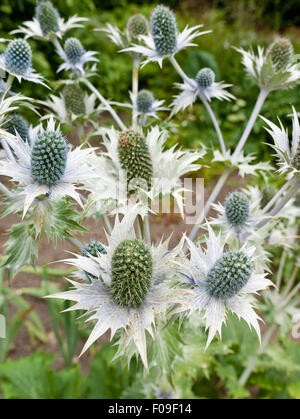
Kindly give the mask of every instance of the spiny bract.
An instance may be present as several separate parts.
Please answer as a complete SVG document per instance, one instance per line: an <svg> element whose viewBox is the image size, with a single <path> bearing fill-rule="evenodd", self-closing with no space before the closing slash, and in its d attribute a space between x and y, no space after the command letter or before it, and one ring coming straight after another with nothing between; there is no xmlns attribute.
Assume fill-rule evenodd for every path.
<svg viewBox="0 0 300 419"><path fill-rule="evenodd" d="M268 50L267 56L270 57L277 71L283 70L288 66L286 65L290 64L293 58L294 54L294 49L292 43L286 38L280 38L276 40L270 45L270 46Z"/></svg>
<svg viewBox="0 0 300 419"><path fill-rule="evenodd" d="M15 39L10 42L7 47L5 51L5 64L7 69L15 72L20 75L25 74L27 70L31 67L32 54L30 46L26 40L20 39Z"/></svg>
<svg viewBox="0 0 300 419"><path fill-rule="evenodd" d="M200 88L205 88L210 86L214 83L215 77L214 71L209 68L202 68L197 74L195 79L197 83Z"/></svg>
<svg viewBox="0 0 300 419"><path fill-rule="evenodd" d="M126 171L127 175L127 182L128 192L134 191L136 189L135 182L146 183L146 185L141 185L139 186L150 188L151 184L153 171L152 170L152 164L149 150L144 138L138 133L133 130L126 130L120 134L118 147L119 157L122 169Z"/></svg>
<svg viewBox="0 0 300 419"><path fill-rule="evenodd" d="M207 290L214 298L228 299L234 297L244 286L248 281L252 272L252 264L250 259L246 254L238 250L226 252L215 264L208 273L207 278Z"/></svg>
<svg viewBox="0 0 300 419"><path fill-rule="evenodd" d="M9 115L9 117L8 121L4 124L4 129L11 134L16 135L16 131L25 143L27 140L29 143L29 130L27 121L20 115L14 113Z"/></svg>
<svg viewBox="0 0 300 419"><path fill-rule="evenodd" d="M142 90L138 93L137 98L137 108L138 112L143 113L147 113L151 111L153 102L154 102L154 97L152 93L148 90Z"/></svg>
<svg viewBox="0 0 300 419"><path fill-rule="evenodd" d="M68 38L65 43L64 46L64 50L69 61L73 64L75 64L79 62L82 56L85 52L85 51L80 41L76 38Z"/></svg>
<svg viewBox="0 0 300 419"><path fill-rule="evenodd" d="M85 106L84 97L84 93L80 87L76 84L67 84L62 91L66 108L68 112L72 113L75 115L80 115L85 114L86 109Z"/></svg>
<svg viewBox="0 0 300 419"><path fill-rule="evenodd" d="M98 253L102 254L106 254L107 252L99 241L95 241L93 240L86 244L85 244L83 249L81 253L82 256L89 257L91 256L96 257L98 256ZM85 275L86 275L88 280L91 282L91 279L97 279L95 276L85 271Z"/></svg>
<svg viewBox="0 0 300 419"><path fill-rule="evenodd" d="M67 158L67 144L61 133L56 131L46 131L40 134L39 134L33 146L31 158L31 175L36 182L41 185L46 185L50 187L58 183L62 177L65 171Z"/></svg>
<svg viewBox="0 0 300 419"><path fill-rule="evenodd" d="M247 197L244 193L240 192L233 192L226 198L225 209L225 215L227 219L228 223L234 226L240 226L244 224L248 220L250 211L249 205L249 201Z"/></svg>
<svg viewBox="0 0 300 419"><path fill-rule="evenodd" d="M134 239L132 240L125 240L118 245L112 257L111 268L111 277L112 275L111 286L112 298L120 306L131 308L136 308L143 302L151 285L152 273L152 258L151 253L146 244L139 240Z"/></svg>
<svg viewBox="0 0 300 419"><path fill-rule="evenodd" d="M59 23L58 25L59 14L58 12L52 4L51 1L41 1L37 4L36 11L36 18L39 22L43 35L46 36L51 33L55 33L59 31Z"/></svg>
<svg viewBox="0 0 300 419"><path fill-rule="evenodd" d="M147 20L145 16L141 14L136 14L132 16L128 19L127 25L127 29L129 34L132 38L136 38L142 35L147 35L149 26Z"/></svg>
<svg viewBox="0 0 300 419"><path fill-rule="evenodd" d="M173 13L169 8L162 5L158 5L154 10L151 16L150 24L151 26L151 32L157 53L161 56L173 54L176 50L177 46L177 25L175 17Z"/></svg>

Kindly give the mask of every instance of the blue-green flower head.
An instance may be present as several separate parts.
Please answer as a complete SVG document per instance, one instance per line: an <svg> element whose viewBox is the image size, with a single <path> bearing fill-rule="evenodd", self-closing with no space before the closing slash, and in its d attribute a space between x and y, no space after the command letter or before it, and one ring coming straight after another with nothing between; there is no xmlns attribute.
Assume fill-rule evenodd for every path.
<svg viewBox="0 0 300 419"><path fill-rule="evenodd" d="M149 27L148 21L144 15L140 14L136 14L132 16L128 20L127 24L127 28L129 35L133 38L137 38L142 35L147 35Z"/></svg>
<svg viewBox="0 0 300 419"><path fill-rule="evenodd" d="M4 128L6 131L13 135L16 135L16 131L25 143L27 140L30 144L29 133L29 129L27 121L20 115L19 115L15 113L9 115L9 120L5 123Z"/></svg>
<svg viewBox="0 0 300 419"><path fill-rule="evenodd" d="M40 25L43 35L46 36L52 33L55 33L59 31L59 23L58 21L60 16L58 12L51 2L52 1L39 1L36 7L36 18Z"/></svg>
<svg viewBox="0 0 300 419"><path fill-rule="evenodd" d="M247 197L244 193L240 192L233 192L226 198L225 207L225 215L228 223L235 227L241 226L245 224L249 218L250 212L250 206L249 201Z"/></svg>
<svg viewBox="0 0 300 419"><path fill-rule="evenodd" d="M247 283L250 278L252 271L252 264L251 260L243 251L235 250L224 253L222 257L218 259L214 265L209 271L207 277L207 290L210 295L216 298L223 299L225 300L234 297Z"/></svg>
<svg viewBox="0 0 300 419"><path fill-rule="evenodd" d="M64 100L65 106L68 112L72 113L75 115L82 115L86 113L86 108L84 98L84 93L78 84L66 84L62 92Z"/></svg>
<svg viewBox="0 0 300 419"><path fill-rule="evenodd" d="M68 38L65 43L64 46L64 50L68 60L73 64L74 64L78 63L85 52L85 50L82 45L80 41L76 38Z"/></svg>
<svg viewBox="0 0 300 419"><path fill-rule="evenodd" d="M177 46L177 35L178 33L176 20L175 16L171 10L167 7L162 5L158 5L154 10L151 16L150 22L151 30L152 37L154 42L157 53L161 56L168 55L175 53Z"/></svg>
<svg viewBox="0 0 300 419"><path fill-rule="evenodd" d="M215 79L215 75L212 69L208 68L202 68L197 74L195 79L197 83L200 88L205 88L210 86L214 83Z"/></svg>
<svg viewBox="0 0 300 419"><path fill-rule="evenodd" d="M144 300L148 292L151 285L152 275L152 256L150 251L145 243L137 239L130 240L125 240L118 245L113 254L111 265L111 287L112 297L116 304L129 309L139 307Z"/></svg>
<svg viewBox="0 0 300 419"><path fill-rule="evenodd" d="M102 254L106 254L107 252L99 241L98 241L93 240L86 244L85 244L83 249L81 253L82 256L88 257L93 256L93 257L97 257L99 253ZM85 274L90 283L91 281L91 279L97 279L94 275L90 274L89 273L85 271Z"/></svg>
<svg viewBox="0 0 300 419"><path fill-rule="evenodd" d="M277 71L283 70L292 62L294 55L294 49L292 44L289 39L285 38L279 38L273 42L270 46L267 52L267 57L270 57L272 62L275 67Z"/></svg>
<svg viewBox="0 0 300 419"><path fill-rule="evenodd" d="M154 97L151 91L147 90L144 89L139 92L137 96L137 108L138 112L143 113L147 113L151 111L154 100Z"/></svg>
<svg viewBox="0 0 300 419"><path fill-rule="evenodd" d="M15 39L10 42L7 47L4 54L5 60L5 64L8 70L16 73L21 75L26 73L30 69L32 62L32 54L30 46L26 40L20 39Z"/></svg>
<svg viewBox="0 0 300 419"><path fill-rule="evenodd" d="M46 185L50 187L56 185L61 179L65 171L67 160L67 145L65 139L59 131L44 131L38 135L32 150L31 161L31 174L33 179L40 185Z"/></svg>

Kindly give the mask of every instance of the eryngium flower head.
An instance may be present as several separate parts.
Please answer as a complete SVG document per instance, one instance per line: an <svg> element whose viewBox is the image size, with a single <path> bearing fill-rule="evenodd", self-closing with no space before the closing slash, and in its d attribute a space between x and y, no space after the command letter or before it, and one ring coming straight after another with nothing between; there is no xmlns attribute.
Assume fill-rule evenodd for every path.
<svg viewBox="0 0 300 419"><path fill-rule="evenodd" d="M207 278L207 288L209 293L214 297L226 300L226 299L234 297L247 283L252 273L252 266L250 258L246 254L241 251L229 251L231 252L224 253L222 257L218 260L208 273Z"/></svg>
<svg viewBox="0 0 300 419"><path fill-rule="evenodd" d="M279 38L272 43L269 48L267 52L267 57L270 57L277 71L283 70L289 64L292 62L294 54L294 49L292 44L289 39L285 38Z"/></svg>
<svg viewBox="0 0 300 419"><path fill-rule="evenodd" d="M240 192L233 192L226 198L225 209L225 215L229 224L233 226L242 226L247 221L249 217L250 209L249 201L247 197L244 193Z"/></svg>
<svg viewBox="0 0 300 419"><path fill-rule="evenodd" d="M148 21L144 15L140 14L136 14L132 16L128 19L127 26L127 30L129 34L129 36L133 38L137 38L142 35L147 35L149 28L149 26Z"/></svg>
<svg viewBox="0 0 300 419"><path fill-rule="evenodd" d="M151 111L154 100L154 97L152 93L148 90L141 90L138 94L136 99L137 107L138 112L143 113L147 113Z"/></svg>
<svg viewBox="0 0 300 419"><path fill-rule="evenodd" d="M88 257L92 256L94 257L98 257L98 254L106 254L107 252L99 241L95 241L93 240L86 244L85 244L83 249L81 253L82 256ZM97 277L91 274L86 271L84 271L87 278L90 283L92 279L97 279Z"/></svg>
<svg viewBox="0 0 300 419"><path fill-rule="evenodd" d="M213 71L209 68L202 68L197 74L195 79L197 83L200 88L205 88L210 86L214 83L215 79L215 75Z"/></svg>
<svg viewBox="0 0 300 419"><path fill-rule="evenodd" d="M31 160L31 174L33 179L40 185L46 185L50 187L57 184L60 180L65 172L67 156L67 144L61 133L54 131L46 131L40 134L39 134L33 146Z"/></svg>
<svg viewBox="0 0 300 419"><path fill-rule="evenodd" d="M9 120L5 123L4 128L6 131L13 135L16 135L16 131L17 132L24 142L25 141L29 141L29 129L27 121L20 115L14 113L9 115Z"/></svg>
<svg viewBox="0 0 300 419"><path fill-rule="evenodd" d="M127 175L127 181L128 193L135 190L134 181L145 181L148 188L151 188L152 174L153 174L151 158L148 147L143 137L138 133L133 130L127 130L120 133L118 146L119 158L122 169L126 171Z"/></svg>
<svg viewBox="0 0 300 419"><path fill-rule="evenodd" d="M40 25L43 35L46 36L51 33L55 33L59 31L59 24L58 20L59 18L59 14L57 10L56 10L51 2L52 1L41 1L37 4L36 11L36 18L38 21Z"/></svg>
<svg viewBox="0 0 300 419"><path fill-rule="evenodd" d="M68 38L65 43L64 46L64 50L68 60L73 64L75 64L79 62L82 56L85 52L85 51L80 41L76 38Z"/></svg>
<svg viewBox="0 0 300 419"><path fill-rule="evenodd" d="M155 46L157 52L160 56L169 55L173 54L176 50L177 46L177 26L176 19L172 11L167 7L162 5L158 5L154 10L151 16L150 22L152 35Z"/></svg>
<svg viewBox="0 0 300 419"><path fill-rule="evenodd" d="M15 39L10 42L7 47L4 54L5 60L5 64L7 69L17 73L21 75L26 73L31 66L32 54L30 46L25 40L21 39Z"/></svg>
<svg viewBox="0 0 300 419"><path fill-rule="evenodd" d="M85 114L85 110L84 93L78 84L66 84L62 92L63 94L65 105L67 111L75 115L80 115Z"/></svg>
<svg viewBox="0 0 300 419"><path fill-rule="evenodd" d="M152 259L150 251L144 242L137 239L125 240L118 245L112 257L111 270L112 279L111 286L112 297L115 303L123 307L132 308L137 308L144 300L151 285L152 273Z"/></svg>

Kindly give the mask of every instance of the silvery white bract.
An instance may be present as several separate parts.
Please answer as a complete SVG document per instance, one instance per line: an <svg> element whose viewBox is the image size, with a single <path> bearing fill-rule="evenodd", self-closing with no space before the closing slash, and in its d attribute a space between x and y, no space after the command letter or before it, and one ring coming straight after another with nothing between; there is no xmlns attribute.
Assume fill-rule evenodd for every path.
<svg viewBox="0 0 300 419"><path fill-rule="evenodd" d="M272 282L265 277L267 273L261 273L260 261L255 261L254 252L255 254L255 246L249 247L245 244L241 249L232 251L225 252L224 247L225 244L221 238L220 234L216 236L208 224L209 237L206 241L206 250L202 250L201 246L196 246L191 240L187 239L190 255L190 259L180 262L183 284L194 292L193 296L188 297L188 301L189 309L187 313L189 315L197 310L201 311L204 310L204 317L206 320L206 327L209 331L206 347L207 348L217 332L221 335L222 326L226 319L226 311L229 310L245 320L248 324L254 328L260 339L259 317L254 310L251 302L248 298L248 294L255 294L259 291L271 286ZM226 266L227 259L232 253L232 265ZM237 260L242 257L249 266L243 267L243 263Z"/></svg>
<svg viewBox="0 0 300 419"><path fill-rule="evenodd" d="M159 315L164 315L167 309L175 304L180 304L183 299L184 291L167 288L163 282L174 275L174 262L182 247L182 240L174 250L168 251L168 240L156 246L149 246L139 240L138 243L144 247L151 257L152 261L152 271L150 283L142 302L136 307L130 307L119 304L114 297L114 272L113 267L115 254L123 243L136 242L135 232L133 226L134 218L133 213L128 213L120 223L117 216L111 235L107 235L107 245L103 245L106 253L98 253L98 257L77 255L73 258L64 261L80 270L74 275L80 279L86 280L86 274L88 272L91 284L68 280L74 286L71 290L49 296L53 298L58 298L66 300L76 301L76 304L67 310L86 310L89 317L88 321L97 321L81 353L85 352L92 344L106 332L111 330L111 340L119 330L125 342L124 346L118 349L124 353L129 345L134 342L146 369L148 368L147 355L146 330L154 338L155 319ZM133 255L127 265L125 259L120 262L119 271L124 272L124 277L118 278L121 283L127 280L127 274L133 267L133 259L138 260L137 255Z"/></svg>
<svg viewBox="0 0 300 419"><path fill-rule="evenodd" d="M0 174L6 176L10 177L13 182L17 182L22 188L16 192L24 197L24 204L23 217L35 199L41 195L49 198L50 200L55 201L65 196L70 196L82 206L80 194L76 191L77 185L82 183L86 178L95 177L95 174L91 173L86 164L87 158L92 154L94 149L89 148L85 149L78 147L73 150L69 149L66 144L61 135L59 127L56 128L53 118L49 119L46 130L40 125L38 130L35 130L35 135L31 135L30 144L23 141L19 138L7 133L5 134L5 139L13 151L13 153L8 154L7 158L0 161ZM51 172L52 177L48 183L43 178L43 174L40 161L45 158L46 161L42 163L51 167L50 158L39 156L40 145L38 143L42 137L49 134L59 136L64 142L64 155L59 154L56 164L58 168L58 173ZM40 169L41 177L37 176Z"/></svg>
<svg viewBox="0 0 300 419"><path fill-rule="evenodd" d="M266 51L262 47L258 46L257 53L256 55L253 50L246 51L240 48L235 48L238 52L242 54L242 62L245 67L247 72L253 77L261 88L269 90L274 90L296 86L300 79L300 64L296 62L287 63L286 67L279 70L276 69Z"/></svg>
<svg viewBox="0 0 300 419"><path fill-rule="evenodd" d="M153 173L151 187L147 191L141 184L138 193L138 211L143 216L147 214L149 210L149 199L152 204L160 195L165 196L173 196L182 215L184 211L183 188L180 178L186 174L198 170L201 165L194 163L205 155L205 150L194 152L186 150L176 149L176 144L169 149L165 149L165 144L168 135L167 131L162 131L156 126L149 129L145 137L145 142L148 147L152 163ZM126 173L122 168L120 163L118 150L119 132L112 128L102 130L103 136L103 143L107 151L102 155L95 157L91 160L91 168L97 173L101 173L101 182L96 183L88 180L84 182L85 189L91 192L89 199L101 213L104 207L106 202L114 202L116 206L116 211L124 213L128 212L128 197L126 187Z"/></svg>
<svg viewBox="0 0 300 419"><path fill-rule="evenodd" d="M212 161L227 163L229 167L235 167L239 170L239 174L242 178L246 175L254 175L256 176L262 172L266 171L267 172L274 170L270 164L271 163L261 161L253 164L250 164L257 158L253 153L251 154L244 155L244 153L242 152L236 155L228 150L224 153L221 153L219 150L215 149L213 151L213 156L214 156Z"/></svg>
<svg viewBox="0 0 300 419"><path fill-rule="evenodd" d="M36 83L41 84L47 87L47 85L43 82L44 78L33 69L32 64L32 54L31 49L28 43L21 39L16 39L9 42L7 46L5 51L0 55L0 69L14 77L21 83L22 79Z"/></svg>
<svg viewBox="0 0 300 419"><path fill-rule="evenodd" d="M269 128L265 128L272 137L274 141L274 146L272 146L276 151L279 162L280 167L278 171L281 173L285 173L289 172L290 174L299 173L300 169L300 131L299 122L296 111L293 107L293 126L291 142L290 143L288 132L283 126L279 119L280 126L275 125L274 123L267 119L261 116L262 119L268 124Z"/></svg>
<svg viewBox="0 0 300 419"><path fill-rule="evenodd" d="M60 47L56 49L58 54L64 62L59 67L56 72L67 71L72 71L75 75L81 76L85 73L84 69L84 65L88 62L96 62L100 61L94 56L99 53L96 51L86 51L82 46L79 40L75 38L68 38L64 45L64 49Z"/></svg>
<svg viewBox="0 0 300 419"><path fill-rule="evenodd" d="M198 96L202 94L205 98L209 101L214 98L221 100L227 100L227 101L235 99L235 98L231 93L227 92L227 88L232 86L231 84L227 84L222 82L214 82L210 85L204 88L199 86L195 80L189 79L190 82L184 81L184 83L175 83L175 86L181 90L182 92L174 97L172 114L173 115L191 105L196 102Z"/></svg>

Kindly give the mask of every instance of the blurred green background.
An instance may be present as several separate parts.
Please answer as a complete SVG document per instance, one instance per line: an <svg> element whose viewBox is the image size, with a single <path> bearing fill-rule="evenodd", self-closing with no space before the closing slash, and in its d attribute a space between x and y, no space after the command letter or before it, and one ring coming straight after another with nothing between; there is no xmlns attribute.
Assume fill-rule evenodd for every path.
<svg viewBox="0 0 300 419"><path fill-rule="evenodd" d="M268 46L278 34L286 36L293 42L296 54L300 52L298 0L275 1L245 0L228 0L224 1L210 0L191 0L179 1L173 0L164 3L171 7L176 13L179 27L182 30L186 24L193 25L202 23L205 29L212 29L213 33L200 37L196 41L199 46L179 52L177 58L188 75L194 77L201 67L210 66L215 72L217 81L223 80L233 84L232 92L239 100L230 103L214 100L212 106L218 117L228 146L233 146L237 143L257 97L258 89L253 80L244 72L239 55L231 46L241 46L245 48L258 45ZM104 0L100 1L84 0L79 1L72 0L56 1L52 3L57 7L62 17L66 17L76 14L90 18L88 28L70 31L67 36L78 35L86 49L99 51L100 62L98 66L99 76L94 82L104 95L110 99L120 101L128 101L128 94L131 84L131 58L125 54L117 52L117 48L100 32L92 32L93 28L104 26L107 22L117 25L120 29L124 28L129 17L138 11L149 17L156 3L149 1L137 1L133 2ZM202 106L198 104L191 110L179 113L174 120L177 126L170 140L170 144L177 143L191 148L198 147L202 142L209 147L218 143L209 118ZM172 89L172 83L181 81L166 59L162 71L156 63L145 66L140 73L140 87L151 89L158 99L166 99L167 103L171 102L171 95L177 93L176 89ZM1 18L0 25L0 36L4 37L24 20L31 20L34 13L35 0L2 0L0 7ZM300 107L299 87L291 90L281 90L271 94L263 107L262 113L268 118L274 118L276 114L287 124L292 103L299 111ZM53 46L49 43L29 40L34 52L33 58L35 68L49 80L57 80L56 69L60 63L59 59L53 52ZM257 152L259 158L269 158L269 148L262 144L270 140L262 128L263 122L258 120L246 146L246 152ZM48 89L25 82L22 93L45 99Z"/></svg>

